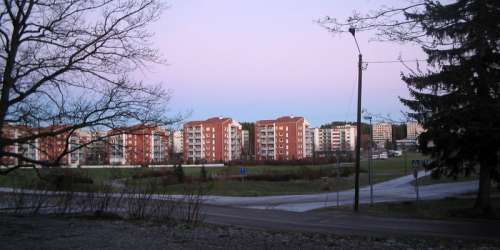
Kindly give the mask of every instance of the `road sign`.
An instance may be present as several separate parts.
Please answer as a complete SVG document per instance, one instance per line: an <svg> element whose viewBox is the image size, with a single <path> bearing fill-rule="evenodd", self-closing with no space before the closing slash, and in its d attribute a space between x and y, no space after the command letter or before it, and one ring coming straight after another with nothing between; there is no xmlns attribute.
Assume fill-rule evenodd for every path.
<svg viewBox="0 0 500 250"><path fill-rule="evenodd" d="M247 168L243 167L241 167L240 170L240 174L243 175L247 174L248 170Z"/></svg>
<svg viewBox="0 0 500 250"><path fill-rule="evenodd" d="M424 160L420 160L416 159L418 160L412 160L411 163L412 167L415 168L422 166L427 166L431 164L431 160L429 159Z"/></svg>

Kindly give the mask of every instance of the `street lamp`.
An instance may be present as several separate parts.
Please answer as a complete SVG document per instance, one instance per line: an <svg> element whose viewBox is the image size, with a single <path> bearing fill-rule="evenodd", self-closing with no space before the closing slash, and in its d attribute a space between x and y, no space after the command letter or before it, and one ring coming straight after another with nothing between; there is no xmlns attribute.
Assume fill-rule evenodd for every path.
<svg viewBox="0 0 500 250"><path fill-rule="evenodd" d="M352 35L355 41L358 51L358 88L357 121L357 129L356 144L355 155L356 159L355 166L355 191L354 206L354 210L356 213L359 209L359 184L360 162L360 158L361 136L361 108L362 86L362 55L355 34L355 28L352 27L348 30Z"/></svg>
<svg viewBox="0 0 500 250"><path fill-rule="evenodd" d="M365 121L366 120L369 120L370 124L370 129L369 148L368 167L370 191L370 206L373 206L373 178L372 159L372 135L372 117L370 116L364 116Z"/></svg>

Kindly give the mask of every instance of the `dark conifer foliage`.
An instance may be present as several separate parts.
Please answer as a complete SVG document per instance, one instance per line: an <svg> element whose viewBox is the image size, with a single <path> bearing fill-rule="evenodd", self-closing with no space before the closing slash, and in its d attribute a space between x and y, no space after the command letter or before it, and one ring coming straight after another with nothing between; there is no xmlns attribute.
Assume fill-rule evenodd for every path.
<svg viewBox="0 0 500 250"><path fill-rule="evenodd" d="M498 181L500 145L500 24L500 0L461 0L451 4L443 4L433 1L425 1L425 11L418 13L406 13L407 19L415 22L422 27L431 42L423 47L430 64L435 66L435 70L424 73L417 73L403 76L403 80L408 84L412 98L400 100L413 111L409 115L421 123L427 131L419 137L420 148L423 152L432 156L434 162L431 167L443 175L454 176L480 171L480 187L475 207L485 212L490 210L490 192L492 179Z"/></svg>

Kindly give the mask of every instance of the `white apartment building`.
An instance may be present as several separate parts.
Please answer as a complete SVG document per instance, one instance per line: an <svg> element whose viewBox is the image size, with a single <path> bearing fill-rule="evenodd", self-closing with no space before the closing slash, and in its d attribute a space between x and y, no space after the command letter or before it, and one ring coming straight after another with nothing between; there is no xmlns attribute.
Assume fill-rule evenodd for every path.
<svg viewBox="0 0 500 250"><path fill-rule="evenodd" d="M407 139L413 140L417 139L417 138L421 133L425 131L421 124L420 124L417 122L408 122L406 123L407 131Z"/></svg>
<svg viewBox="0 0 500 250"><path fill-rule="evenodd" d="M173 131L171 135L172 145L172 149L174 154L178 154L183 152L183 132L181 131Z"/></svg>
<svg viewBox="0 0 500 250"><path fill-rule="evenodd" d="M342 125L338 126L335 126L332 128L315 129L315 152L327 152L340 150L343 151L352 151L355 149L356 131L356 126L352 125Z"/></svg>
<svg viewBox="0 0 500 250"><path fill-rule="evenodd" d="M372 125L372 130L373 142L375 142L376 143L378 147L383 148L387 140L388 141L392 141L392 124L388 123L378 123Z"/></svg>
<svg viewBox="0 0 500 250"><path fill-rule="evenodd" d="M308 128L309 124L307 124L305 128L305 157L309 158L314 156L314 143L315 133L314 135L315 129L313 128Z"/></svg>
<svg viewBox="0 0 500 250"><path fill-rule="evenodd" d="M250 134L248 130L242 130L241 132L242 138L243 152L248 155L250 152Z"/></svg>

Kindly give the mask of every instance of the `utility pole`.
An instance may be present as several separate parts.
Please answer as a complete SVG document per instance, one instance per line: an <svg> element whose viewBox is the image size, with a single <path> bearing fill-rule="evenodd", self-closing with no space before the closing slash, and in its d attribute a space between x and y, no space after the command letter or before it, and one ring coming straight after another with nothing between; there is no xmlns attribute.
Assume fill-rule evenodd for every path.
<svg viewBox="0 0 500 250"><path fill-rule="evenodd" d="M354 206L354 210L356 213L359 209L359 185L360 163L360 159L361 137L361 109L362 87L362 56L355 34L355 28L349 28L349 32L351 33L354 38L358 51L358 89L357 112L357 127L356 146L355 155L356 159L355 166L355 191Z"/></svg>

